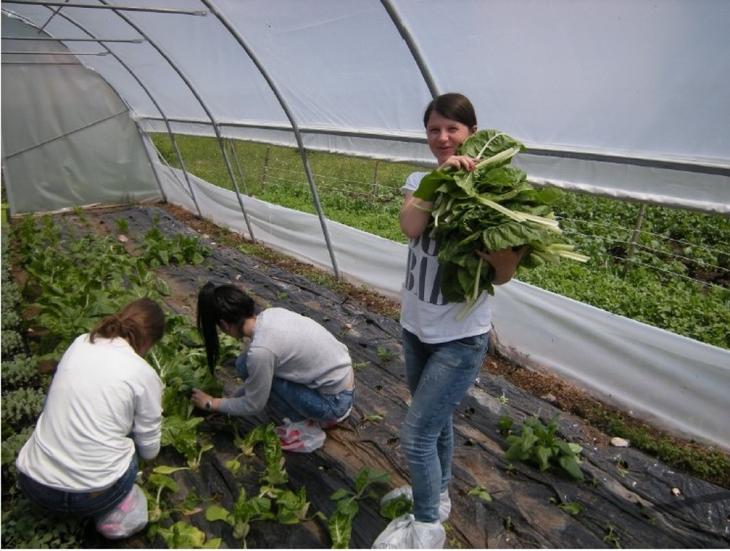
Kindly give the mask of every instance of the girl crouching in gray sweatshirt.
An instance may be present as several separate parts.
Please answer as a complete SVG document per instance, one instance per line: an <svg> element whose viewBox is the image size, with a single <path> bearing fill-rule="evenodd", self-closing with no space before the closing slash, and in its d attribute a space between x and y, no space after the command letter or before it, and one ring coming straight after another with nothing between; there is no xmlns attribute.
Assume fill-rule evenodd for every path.
<svg viewBox="0 0 730 551"><path fill-rule="evenodd" d="M197 326L204 340L209 368L213 369L219 358L219 342L217 328L236 339L251 338L249 348L236 359L236 370L245 383L231 398L216 398L194 388L191 400L196 407L235 416L245 416L259 413L268 405L277 413L293 422L305 421L327 429L349 416L353 404L354 376L351 359L347 347L336 339L328 330L313 320L284 308L268 308L256 314L254 300L234 285L215 285L209 282L200 291L198 297Z"/></svg>

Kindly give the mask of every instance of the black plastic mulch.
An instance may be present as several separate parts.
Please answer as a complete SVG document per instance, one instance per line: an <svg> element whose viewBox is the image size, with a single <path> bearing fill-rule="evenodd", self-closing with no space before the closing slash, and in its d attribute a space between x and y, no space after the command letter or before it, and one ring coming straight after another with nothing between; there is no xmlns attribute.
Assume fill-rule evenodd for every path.
<svg viewBox="0 0 730 551"><path fill-rule="evenodd" d="M668 468L655 459L631 448L595 447L582 421L484 371L458 409L455 419L456 442L454 476L450 492L454 504L447 528L447 546L467 548L513 548L536 547L571 548L727 548L730 544L730 491ZM155 220L166 234L186 233L198 235L213 253L203 265L165 267L159 271L174 291L168 306L192 317L197 289L208 280L240 283L263 306L282 306L317 320L348 346L356 367L356 405L350 418L329 433L324 447L311 454L286 453L286 467L293 490L305 486L311 510L330 515L335 505L328 497L340 487L352 488L355 475L364 466L389 472L392 488L408 481L408 468L398 445L398 430L406 412L409 399L403 376L399 326L397 321L379 315L315 283L239 251L213 243L157 207L140 207L88 214L111 230L119 217L128 220L130 238L139 241ZM544 422L559 414L559 435L583 446L585 482L577 482L552 470L543 472L527 464L510 464L504 458L505 439L497 429L498 419L505 414L519 420L537 413ZM179 498L192 489L203 499L215 499L227 507L233 503L241 486L254 488L254 480L232 475L223 464L238 453L232 442L232 427L237 423L242 434L267 419L265 414L255 419L231 420L212 414L201 427L215 438L216 448L205 455L199 472L182 471L174 475L182 487ZM253 548L331 547L324 521L313 520L300 525L281 525L268 522L254 523L246 543ZM365 499L353 524L351 548L368 548L388 522L379 515L376 500ZM229 526L221 522L208 523L201 511L186 518L213 537L222 537L227 547L240 547ZM489 491L491 503L466 494L477 485ZM228 392L236 386L230 368L219 371ZM583 511L573 516L557 505L577 501ZM164 450L158 464L181 462L174 452ZM128 547L145 547L145 541L135 538L119 544Z"/></svg>

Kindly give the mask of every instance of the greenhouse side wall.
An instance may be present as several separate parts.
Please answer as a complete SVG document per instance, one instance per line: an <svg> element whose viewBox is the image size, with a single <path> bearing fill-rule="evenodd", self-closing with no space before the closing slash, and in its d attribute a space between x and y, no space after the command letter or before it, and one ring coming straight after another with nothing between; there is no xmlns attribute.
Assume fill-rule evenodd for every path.
<svg viewBox="0 0 730 551"><path fill-rule="evenodd" d="M547 369L571 379L607 401L628 409L632 414L681 434L730 449L730 427L726 422L727 398L730 394L730 351L709 345L608 312L517 281L499 287L493 299L495 328L500 350L510 357L531 367ZM405 268L406 246L332 221L327 221L341 274L391 296L398 296ZM331 270L331 264L317 216L295 211L242 195L243 203L257 240L300 259ZM191 176L204 218L249 237L235 194ZM166 167L159 167L168 200L192 212L194 208L179 171Z"/></svg>

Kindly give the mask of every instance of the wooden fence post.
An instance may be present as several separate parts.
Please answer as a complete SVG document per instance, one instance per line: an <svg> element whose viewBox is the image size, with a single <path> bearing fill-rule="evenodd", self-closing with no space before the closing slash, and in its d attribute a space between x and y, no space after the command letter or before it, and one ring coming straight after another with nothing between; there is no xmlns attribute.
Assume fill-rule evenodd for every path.
<svg viewBox="0 0 730 551"><path fill-rule="evenodd" d="M376 159L374 167L373 182L373 189L374 193L373 194L376 199L378 199L379 195L378 194L378 173L379 165L380 161Z"/></svg>
<svg viewBox="0 0 730 551"><path fill-rule="evenodd" d="M635 227L632 235L630 240L629 247L627 254L627 259L633 256L635 249L636 243L638 239L642 225L644 220L646 208L646 204L642 202L640 209Z"/></svg>
<svg viewBox="0 0 730 551"><path fill-rule="evenodd" d="M267 146L265 156L264 162L261 179L261 187L263 191L265 188L268 169L269 162L270 158L270 146Z"/></svg>

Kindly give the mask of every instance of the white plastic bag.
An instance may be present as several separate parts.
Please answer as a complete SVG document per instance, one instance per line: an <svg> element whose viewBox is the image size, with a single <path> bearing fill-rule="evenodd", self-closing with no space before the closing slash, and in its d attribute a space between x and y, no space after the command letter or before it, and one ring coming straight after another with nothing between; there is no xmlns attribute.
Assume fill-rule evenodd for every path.
<svg viewBox="0 0 730 551"><path fill-rule="evenodd" d="M120 539L128 537L142 530L148 524L148 508L146 496L141 488L136 483L125 497L114 509L102 516L96 519L96 530L107 539Z"/></svg>
<svg viewBox="0 0 730 551"><path fill-rule="evenodd" d="M440 522L429 523L416 521L413 515L409 513L392 520L385 529L376 539L371 548L376 549L442 549L445 542L445 532Z"/></svg>
<svg viewBox="0 0 730 551"><path fill-rule="evenodd" d="M279 437L282 449L286 451L304 453L308 453L322 447L326 439L326 434L319 425L318 423L308 420L293 422L285 417L284 424L276 428L276 432Z"/></svg>

